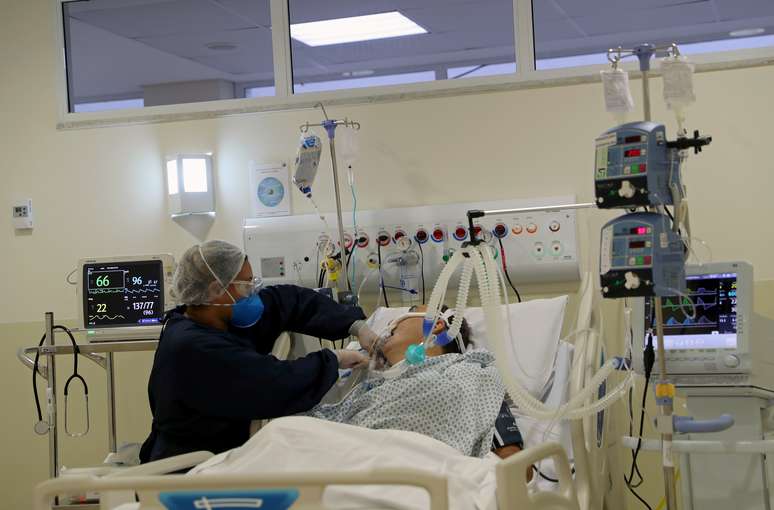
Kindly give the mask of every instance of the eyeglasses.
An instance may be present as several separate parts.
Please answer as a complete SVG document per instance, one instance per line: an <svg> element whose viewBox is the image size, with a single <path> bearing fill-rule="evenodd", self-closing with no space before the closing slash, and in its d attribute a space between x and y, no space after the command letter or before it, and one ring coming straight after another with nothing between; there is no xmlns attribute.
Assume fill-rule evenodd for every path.
<svg viewBox="0 0 774 510"><path fill-rule="evenodd" d="M256 292L261 288L262 284L262 279L259 277L254 277L249 280L234 280L231 282L238 290L241 296L249 296Z"/></svg>

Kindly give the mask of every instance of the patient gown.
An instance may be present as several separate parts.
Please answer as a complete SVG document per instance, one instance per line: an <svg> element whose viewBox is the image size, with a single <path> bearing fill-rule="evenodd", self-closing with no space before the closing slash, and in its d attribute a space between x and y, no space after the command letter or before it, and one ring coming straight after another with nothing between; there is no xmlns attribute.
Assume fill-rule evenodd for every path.
<svg viewBox="0 0 774 510"><path fill-rule="evenodd" d="M391 429L417 432L437 439L469 456L483 457L491 450L496 421L504 399L505 389L494 363L494 357L486 351L480 350L457 354L448 354L430 358L418 366L407 365L393 374L378 372L358 385L341 402L318 405L303 415L375 429Z"/></svg>

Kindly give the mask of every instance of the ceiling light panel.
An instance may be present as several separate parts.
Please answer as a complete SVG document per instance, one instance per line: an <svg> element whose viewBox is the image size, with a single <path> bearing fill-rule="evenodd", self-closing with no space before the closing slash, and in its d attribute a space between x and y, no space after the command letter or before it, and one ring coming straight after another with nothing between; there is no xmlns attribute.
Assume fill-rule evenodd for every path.
<svg viewBox="0 0 774 510"><path fill-rule="evenodd" d="M290 26L291 38L313 47L373 40L429 33L428 31L398 11L391 12L294 24Z"/></svg>

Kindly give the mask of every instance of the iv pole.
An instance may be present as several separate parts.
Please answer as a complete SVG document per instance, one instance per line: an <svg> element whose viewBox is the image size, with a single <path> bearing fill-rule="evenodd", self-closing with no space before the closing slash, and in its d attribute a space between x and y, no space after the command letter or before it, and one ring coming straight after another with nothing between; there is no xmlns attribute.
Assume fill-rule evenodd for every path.
<svg viewBox="0 0 774 510"><path fill-rule="evenodd" d="M662 300L660 296L655 296L654 301L659 369L659 379L655 386L657 403L660 411L657 421L657 428L661 435L662 462L665 492L666 506L668 510L677 510L675 472L673 457L673 400L675 393L674 385L667 380L666 358L664 338ZM608 49L608 59L615 64L621 60L623 54L637 56L642 77L644 121L651 121L651 108L649 79L650 75L650 59L659 51L671 50L678 51L675 44L664 47L657 47L651 44L642 44L632 49ZM649 208L650 210L663 214L662 206ZM615 55L612 59L611 54Z"/></svg>
<svg viewBox="0 0 774 510"><path fill-rule="evenodd" d="M341 120L329 119L323 103L316 103L315 108L320 107L326 120L321 123L314 124L306 123L300 127L302 133L308 132L309 127L323 127L328 135L332 167L337 216L338 229L340 248L341 265L344 273L348 291L352 291L351 282L348 276L348 269L341 203L335 146L335 131L338 126L350 127L356 130L360 130L360 124L347 118Z"/></svg>
<svg viewBox="0 0 774 510"><path fill-rule="evenodd" d="M675 395L675 385L669 382L666 366L662 301L662 297L654 296L654 300L659 371L659 379L655 385L655 398L660 410L656 420L656 428L661 436L661 446L666 505L668 510L677 510L675 470L673 456L673 437L675 430L685 432L684 427L675 424L673 413L673 403ZM651 121L651 103L649 82L650 72L650 59L659 51L669 52L676 57L680 54L676 43L665 46L657 47L651 44L642 44L631 49L614 48L608 50L608 59L615 67L623 56L637 56L639 65L642 77L644 120ZM694 131L694 138L689 140L681 126L681 119L678 113L678 139L673 142L667 142L667 146L681 150L691 148L697 153L701 151L701 147L711 142L711 137L699 137L698 131ZM707 431L720 431L733 425L733 417L724 415L717 420L709 420ZM666 206L662 205L648 207L650 211L664 216ZM676 219L673 226L677 230Z"/></svg>
<svg viewBox="0 0 774 510"><path fill-rule="evenodd" d="M665 499L668 510L677 510L675 472L673 457L673 434L675 429L673 423L673 401L675 393L674 385L668 382L664 341L662 298L657 296L653 298L656 314L656 328L660 378L655 385L656 399L660 412L657 422L657 428L661 435L662 462L665 490ZM651 121L651 108L649 79L650 75L650 60L657 51L670 51L679 56L679 51L676 44L660 47L649 44L644 44L631 49L616 48L608 50L608 58L615 68L623 56L635 56L639 59L642 76L644 120ZM540 211L590 208L595 207L596 203L577 203L540 207L490 211L472 210L467 212L469 233L473 244L476 244L476 236L473 219L495 214L505 214ZM663 206L649 208L652 211L664 214ZM688 142L683 147L694 147L698 152L700 145ZM693 137L698 140L698 131Z"/></svg>

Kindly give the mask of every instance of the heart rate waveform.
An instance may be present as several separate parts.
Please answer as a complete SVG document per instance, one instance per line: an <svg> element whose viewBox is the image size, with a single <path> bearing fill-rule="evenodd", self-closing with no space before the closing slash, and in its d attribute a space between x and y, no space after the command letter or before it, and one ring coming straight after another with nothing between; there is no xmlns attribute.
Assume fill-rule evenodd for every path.
<svg viewBox="0 0 774 510"><path fill-rule="evenodd" d="M711 299L705 299L698 297L692 300L693 294L689 297L685 297L681 298L679 303L672 302L672 298L666 298L663 304L663 309L674 311L683 308L690 310L694 307L697 309L702 309L707 310L716 306L717 304L717 298ZM715 295L713 292L711 295Z"/></svg>
<svg viewBox="0 0 774 510"><path fill-rule="evenodd" d="M148 287L150 288L136 289L138 290L129 289L125 289L126 294L127 293L137 294L152 293L159 293L161 289L157 288L152 288Z"/></svg>
<svg viewBox="0 0 774 510"><path fill-rule="evenodd" d="M665 333L677 337L684 335L693 336L702 336L736 334L736 296L731 294L736 292L736 277L716 274L689 276L686 281L687 289L685 294L662 297L662 317ZM655 315L652 300L646 300L645 308L646 328L655 327Z"/></svg>
<svg viewBox="0 0 774 510"><path fill-rule="evenodd" d="M118 315L113 316L105 315L89 315L89 319L90 321L97 320L114 320L118 318L124 319L127 318L123 315L118 314Z"/></svg>
<svg viewBox="0 0 774 510"><path fill-rule="evenodd" d="M673 302L673 298L666 298L662 304L662 308L666 310L672 310L670 311L678 310L684 307L691 307L692 303L691 299L687 297L680 298L678 303Z"/></svg>
<svg viewBox="0 0 774 510"><path fill-rule="evenodd" d="M689 295L691 296L710 295L715 296L717 293L717 291L712 289L707 289L703 287L699 287L698 289L694 290L689 290Z"/></svg>
<svg viewBox="0 0 774 510"><path fill-rule="evenodd" d="M162 291L157 287L155 288L149 287L145 288L137 289L130 289L126 288L122 289L119 288L115 289L90 289L89 292L91 294L108 294L119 293L140 294L155 293L159 293Z"/></svg>
<svg viewBox="0 0 774 510"><path fill-rule="evenodd" d="M685 327L689 327L693 326L698 327L708 327L717 325L717 322L710 320L707 316L702 316L697 319L693 319L689 317L684 318L682 321L674 317L670 317L665 321L665 326L670 327L680 326Z"/></svg>

